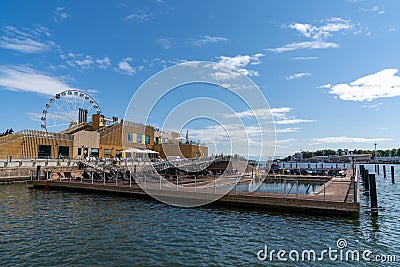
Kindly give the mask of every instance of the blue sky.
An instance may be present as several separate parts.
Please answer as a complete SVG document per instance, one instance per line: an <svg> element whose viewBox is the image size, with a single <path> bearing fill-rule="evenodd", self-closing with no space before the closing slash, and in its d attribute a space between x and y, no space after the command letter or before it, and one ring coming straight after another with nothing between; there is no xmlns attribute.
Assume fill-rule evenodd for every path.
<svg viewBox="0 0 400 267"><path fill-rule="evenodd" d="M314 150L322 148L373 148L373 143L378 142L378 148L400 147L399 131L400 125L397 121L400 86L399 68L400 56L398 45L400 41L399 1L203 1L0 1L0 93L2 109L0 116L0 132L12 127L16 130L40 128L39 116L49 97L68 88L77 88L93 96L106 116L124 117L126 108L135 90L155 73L180 62L194 60L221 62L248 76L259 86L273 111L277 132L277 155L284 155L302 150ZM219 133L202 124L191 130L192 137L203 138L205 134L214 139Z"/></svg>

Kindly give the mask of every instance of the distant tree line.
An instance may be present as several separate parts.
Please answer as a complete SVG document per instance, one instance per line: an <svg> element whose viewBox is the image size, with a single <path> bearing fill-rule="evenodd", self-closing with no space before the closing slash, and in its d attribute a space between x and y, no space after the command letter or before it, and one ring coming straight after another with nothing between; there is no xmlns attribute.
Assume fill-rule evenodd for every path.
<svg viewBox="0 0 400 267"><path fill-rule="evenodd" d="M340 149L336 151L331 149L323 149L325 150L309 151L302 151L303 157L303 159L307 159L316 156L327 156L336 155L341 156L345 155L344 149ZM397 149L395 148L391 149L385 150L378 150L376 151L376 156L379 157L390 157L399 156L400 158L400 148ZM358 155L363 154L370 154L373 156L375 155L375 151L373 150L365 150L355 149L352 151L348 151L354 154ZM285 160L291 160L293 156L289 156L284 159Z"/></svg>
<svg viewBox="0 0 400 267"><path fill-rule="evenodd" d="M307 151L303 152L303 158L310 158L314 156L324 156L337 155L337 152L334 150L329 149L325 149L323 150L318 150L314 152Z"/></svg>
<svg viewBox="0 0 400 267"><path fill-rule="evenodd" d="M400 148L397 149L393 148L395 149L382 150L378 150L376 151L376 155L377 157L381 157L400 156ZM357 149L353 150L353 154L370 154L374 155L374 150L355 150Z"/></svg>

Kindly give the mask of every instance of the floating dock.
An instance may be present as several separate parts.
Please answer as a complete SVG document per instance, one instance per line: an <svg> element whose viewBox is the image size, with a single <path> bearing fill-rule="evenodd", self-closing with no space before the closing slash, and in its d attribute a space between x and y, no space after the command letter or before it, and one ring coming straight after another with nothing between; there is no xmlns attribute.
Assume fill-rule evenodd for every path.
<svg viewBox="0 0 400 267"><path fill-rule="evenodd" d="M285 189L285 192L263 192L259 191L251 192L239 190L235 187L217 200L211 203L212 205L233 206L245 209L274 210L281 210L300 213L309 212L329 215L333 213L345 216L358 216L360 211L358 179L357 175L352 178L352 172L348 170L346 177L331 177L327 180L325 176L319 181L324 183L313 192L308 194L299 194ZM147 193L138 185L131 180L107 182L96 181L88 179L83 180L69 179L63 179L51 180L27 181L31 188L44 188L47 190L58 190L81 191L121 195L126 195L139 198L151 198L151 195L158 199L176 198L188 201L202 199L213 198L218 194L220 190L214 187L214 190L202 191L192 183L179 184L179 187L153 182L148 182L146 189ZM284 177L285 181L298 184L300 180L306 177L299 176ZM307 180L317 180L318 177L307 177ZM208 182L213 183L211 178Z"/></svg>

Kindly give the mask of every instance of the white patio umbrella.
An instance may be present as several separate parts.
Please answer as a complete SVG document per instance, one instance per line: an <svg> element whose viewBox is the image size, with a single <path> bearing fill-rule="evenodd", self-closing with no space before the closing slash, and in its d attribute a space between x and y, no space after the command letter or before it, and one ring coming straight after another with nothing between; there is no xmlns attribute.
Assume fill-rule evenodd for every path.
<svg viewBox="0 0 400 267"><path fill-rule="evenodd" d="M144 150L136 148L130 148L132 149L128 149L121 152L130 153L135 153L142 154L149 153L145 151L147 150Z"/></svg>
<svg viewBox="0 0 400 267"><path fill-rule="evenodd" d="M147 149L143 151L145 151L145 153L152 154L158 154L160 153L152 150Z"/></svg>

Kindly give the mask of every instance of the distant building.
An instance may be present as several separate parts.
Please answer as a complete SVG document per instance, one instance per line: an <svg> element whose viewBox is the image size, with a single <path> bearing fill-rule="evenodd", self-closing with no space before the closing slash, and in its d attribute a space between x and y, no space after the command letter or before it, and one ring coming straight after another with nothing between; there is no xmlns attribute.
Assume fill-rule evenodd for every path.
<svg viewBox="0 0 400 267"><path fill-rule="evenodd" d="M303 160L303 153L301 152L296 152L293 156L293 160Z"/></svg>
<svg viewBox="0 0 400 267"><path fill-rule="evenodd" d="M343 149L343 156L348 156L353 154L353 152L348 150L349 149Z"/></svg>

